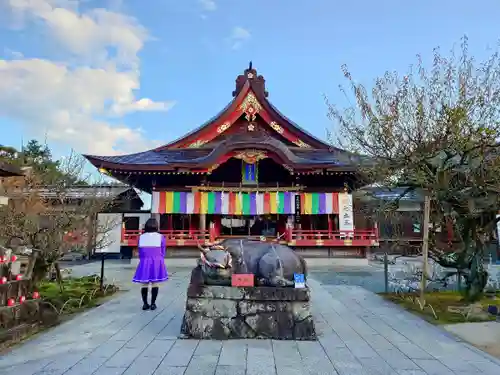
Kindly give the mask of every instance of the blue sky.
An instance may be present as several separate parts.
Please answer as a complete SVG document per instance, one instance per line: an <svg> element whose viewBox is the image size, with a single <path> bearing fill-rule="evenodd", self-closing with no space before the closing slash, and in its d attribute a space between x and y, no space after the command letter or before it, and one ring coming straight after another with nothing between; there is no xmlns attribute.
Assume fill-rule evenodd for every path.
<svg viewBox="0 0 500 375"><path fill-rule="evenodd" d="M498 18L500 2L491 0L467 1L440 1L422 0L417 2L353 0L349 2L318 0L303 1L287 0L149 0L36 0L29 2L18 0L4 0L0 6L0 119L1 143L17 146L24 139L45 137L58 156L73 148L79 152L102 154L139 151L173 140L211 118L230 101L235 79L252 61L259 73L264 75L270 99L283 113L314 134L323 138L332 125L327 118L323 94L327 94L332 102L343 104L344 100L337 87L344 81L340 71L341 64L348 64L356 80L370 86L374 79L388 70L405 71L419 53L429 60L434 46L440 46L447 52L466 33L469 38L471 53L480 60L488 56L487 46L495 47L500 33Z"/></svg>

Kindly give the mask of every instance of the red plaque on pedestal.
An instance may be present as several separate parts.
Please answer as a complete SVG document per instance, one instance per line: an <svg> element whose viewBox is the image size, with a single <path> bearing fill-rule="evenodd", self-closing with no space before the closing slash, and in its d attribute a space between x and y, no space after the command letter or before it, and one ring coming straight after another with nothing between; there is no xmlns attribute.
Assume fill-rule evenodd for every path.
<svg viewBox="0 0 500 375"><path fill-rule="evenodd" d="M231 285L234 287L253 287L254 285L254 274L233 274L232 276L232 280Z"/></svg>

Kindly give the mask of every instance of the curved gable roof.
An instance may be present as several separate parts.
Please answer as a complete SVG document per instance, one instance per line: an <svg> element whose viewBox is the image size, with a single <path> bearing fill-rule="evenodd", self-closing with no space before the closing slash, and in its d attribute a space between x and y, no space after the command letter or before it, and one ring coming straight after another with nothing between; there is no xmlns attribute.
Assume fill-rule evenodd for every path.
<svg viewBox="0 0 500 375"><path fill-rule="evenodd" d="M309 147L321 149L325 149L329 148L329 144L308 132L284 115L272 104L267 99L268 94L265 88L265 80L262 75L257 75L257 71L250 66L243 74L238 76L236 80L236 89L233 93L234 98L227 106L216 115L206 122L183 136L175 140L157 148L157 150L168 148L180 148L199 145L211 141L227 129L240 117L245 114L248 115L242 107L246 106L250 102L254 102L253 95L257 100L254 113L261 117L270 125L275 122L287 133L294 136L289 140L293 143L300 143L302 147Z"/></svg>
<svg viewBox="0 0 500 375"><path fill-rule="evenodd" d="M306 131L280 112L267 98L268 94L265 88L265 81L263 77L258 75L256 70L250 66L236 80L236 89L233 93L233 100L215 116L197 128L177 140L151 150L127 155L111 156L84 155L93 165L99 168L159 170L163 167L171 170L181 165L187 167L194 168L216 160L215 155L220 155L233 149L237 143L239 147L260 148L266 148L279 154L286 162L296 166L325 168L345 166L351 168L357 164L357 158L345 151L335 148ZM260 140L250 136L246 133L237 133L240 139L233 134L226 139L217 137L234 124L240 117L245 116L249 121L253 121L258 114L269 126L272 130L270 139ZM284 139L298 147L291 147L279 140ZM210 141L212 146L207 147ZM212 141L217 138L216 142Z"/></svg>

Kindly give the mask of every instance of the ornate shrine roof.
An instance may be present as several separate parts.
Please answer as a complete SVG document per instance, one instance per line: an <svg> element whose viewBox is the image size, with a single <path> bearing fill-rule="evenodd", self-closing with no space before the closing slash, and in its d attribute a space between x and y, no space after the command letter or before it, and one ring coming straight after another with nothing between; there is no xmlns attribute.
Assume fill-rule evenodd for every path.
<svg viewBox="0 0 500 375"><path fill-rule="evenodd" d="M84 155L97 168L120 170L150 171L171 170L176 168L207 169L219 164L243 150L258 150L282 163L294 169L321 168L331 168L352 170L354 166L359 163L359 158L345 151L334 148L307 132L282 114L268 101L264 78L250 65L243 74L237 77L233 100L219 113L204 124L175 141L151 150L132 154L116 156L104 156ZM247 124L245 130L236 127L243 122ZM265 128L259 125L259 131L253 131L257 128L257 119Z"/></svg>

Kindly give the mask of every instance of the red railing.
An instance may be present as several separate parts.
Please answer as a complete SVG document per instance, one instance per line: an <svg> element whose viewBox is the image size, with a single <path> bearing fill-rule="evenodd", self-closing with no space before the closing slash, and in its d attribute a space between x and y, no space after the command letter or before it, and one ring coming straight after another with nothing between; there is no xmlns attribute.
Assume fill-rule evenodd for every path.
<svg viewBox="0 0 500 375"><path fill-rule="evenodd" d="M343 231L313 230L308 230L294 229L290 228L287 234L287 242L293 246L374 246L378 246L378 233L377 229L365 230Z"/></svg>
<svg viewBox="0 0 500 375"><path fill-rule="evenodd" d="M215 238L214 234L208 231L198 230L161 230L160 233L165 236L167 246L196 246L214 240ZM139 230L122 230L122 238L121 242L122 246L129 246L136 247L138 244L138 238L144 232Z"/></svg>
<svg viewBox="0 0 500 375"><path fill-rule="evenodd" d="M291 246L328 246L332 247L347 246L359 246L363 247L378 246L378 233L377 229L367 230L341 231L315 230L303 230L290 228L280 239ZM163 230L159 232L166 237L167 246L195 246L209 242L221 238L214 227L207 231L199 230ZM136 247L138 243L138 238L142 231L136 230L122 230L122 246L131 246Z"/></svg>

